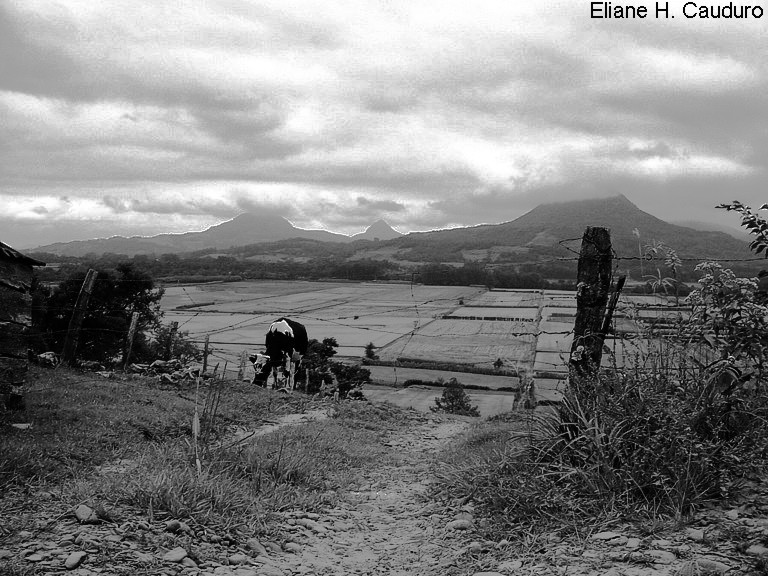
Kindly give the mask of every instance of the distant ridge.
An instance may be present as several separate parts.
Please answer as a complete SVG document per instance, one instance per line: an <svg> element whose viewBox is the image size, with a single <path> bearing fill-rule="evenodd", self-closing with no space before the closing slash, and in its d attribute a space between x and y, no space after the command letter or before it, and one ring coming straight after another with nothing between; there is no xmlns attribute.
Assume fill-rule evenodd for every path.
<svg viewBox="0 0 768 576"><path fill-rule="evenodd" d="M243 213L232 219L211 227L201 232L190 232L178 234L164 234L148 237L127 237L116 236L111 238L57 243L34 248L33 252L46 252L59 255L80 257L90 253L100 254L108 252L130 256L138 254L184 253L213 248L222 249L259 243L299 238L327 242L351 242L350 237L322 230L307 230L295 227L285 217L267 216L251 213Z"/></svg>
<svg viewBox="0 0 768 576"><path fill-rule="evenodd" d="M362 233L356 234L351 237L352 240L368 240L377 241L390 240L402 236L402 234L393 229L388 223L381 219L375 222Z"/></svg>
<svg viewBox="0 0 768 576"><path fill-rule="evenodd" d="M750 258L747 242L720 231L703 231L668 223L640 209L622 194L613 197L542 204L511 222L401 235L382 220L376 221L364 232L351 237L322 230L306 230L293 226L286 218L247 213L200 232L128 238L116 237L105 239L53 244L30 251L72 256L109 252L131 256L137 254L185 253L213 249L225 252L231 248L254 246L246 250L237 251L240 256L249 257L260 253L272 257L279 252L293 257L305 254L309 247L305 242L328 243L324 253L357 259L369 258L408 262L460 262L464 261L513 262L534 261L543 256L562 257L568 254L564 245L573 250L579 250L581 236L587 226L602 226L610 229L613 248L619 258L637 259L640 248L655 241L662 242L675 249L680 257L701 260ZM342 243L352 245L340 250L331 247Z"/></svg>

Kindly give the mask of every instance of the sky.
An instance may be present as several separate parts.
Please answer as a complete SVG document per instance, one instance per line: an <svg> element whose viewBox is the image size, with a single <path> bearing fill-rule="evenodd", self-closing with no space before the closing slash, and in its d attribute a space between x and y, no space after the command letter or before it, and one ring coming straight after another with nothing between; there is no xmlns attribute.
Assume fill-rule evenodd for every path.
<svg viewBox="0 0 768 576"><path fill-rule="evenodd" d="M738 217L714 206L737 199L756 208L768 200L765 188L768 158L768 0L756 3L766 12L758 19L686 18L681 1L669 1L670 18L654 15L656 2L627 2L648 9L646 19L593 18L589 1L519 0L319 0L215 0L196 2L153 0L3 0L0 4L0 240L19 249L85 238L202 230L247 211L286 216L295 226L355 234L381 217L401 232L511 221L540 203L623 194L644 210L668 221L704 220L738 227Z"/></svg>

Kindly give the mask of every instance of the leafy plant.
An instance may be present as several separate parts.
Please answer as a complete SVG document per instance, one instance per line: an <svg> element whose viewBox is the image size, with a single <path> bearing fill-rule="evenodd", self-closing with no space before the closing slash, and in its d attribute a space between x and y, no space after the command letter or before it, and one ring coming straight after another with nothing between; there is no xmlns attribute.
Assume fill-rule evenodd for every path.
<svg viewBox="0 0 768 576"><path fill-rule="evenodd" d="M460 383L455 378L451 378L446 385L444 389L441 397L436 397L435 402L436 406L430 407L430 410L434 412L445 412L453 414L479 417L480 413L477 407L472 405L469 397Z"/></svg>

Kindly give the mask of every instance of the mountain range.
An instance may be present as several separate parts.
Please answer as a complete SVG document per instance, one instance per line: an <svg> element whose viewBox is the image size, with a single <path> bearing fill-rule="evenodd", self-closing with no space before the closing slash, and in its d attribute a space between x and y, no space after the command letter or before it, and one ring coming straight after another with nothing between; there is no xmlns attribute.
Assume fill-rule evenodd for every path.
<svg viewBox="0 0 768 576"><path fill-rule="evenodd" d="M266 216L250 213L243 213L232 219L211 227L201 232L190 232L178 234L164 234L148 237L128 237L116 236L108 238L56 243L38 247L29 252L41 252L64 256L80 257L93 253L97 254L112 253L130 256L141 254L185 253L213 248L224 249L253 244L298 238L323 242L353 242L359 240L381 241L396 238L402 235L382 220L376 221L363 232L352 236L343 235L323 230L304 229L293 226L288 220L282 217Z"/></svg>
<svg viewBox="0 0 768 576"><path fill-rule="evenodd" d="M695 259L741 259L751 257L746 241L720 231L705 231L669 223L641 210L622 194L614 197L543 204L509 222L401 235L382 220L376 222L363 233L351 237L322 230L306 230L295 227L286 219L246 213L201 232L126 238L122 237L54 244L40 247L30 252L72 256L110 252L124 255L175 253L179 254L214 249L221 252L235 252L242 257L253 257L259 254L274 256L282 252L294 256L311 243L314 250L331 250L331 243L349 245L342 252L349 259L385 259L408 262L520 262L544 255L560 256L579 249L581 237L586 226L602 226L610 228L613 248L619 257L637 257L643 245L660 241L675 249L680 257Z"/></svg>

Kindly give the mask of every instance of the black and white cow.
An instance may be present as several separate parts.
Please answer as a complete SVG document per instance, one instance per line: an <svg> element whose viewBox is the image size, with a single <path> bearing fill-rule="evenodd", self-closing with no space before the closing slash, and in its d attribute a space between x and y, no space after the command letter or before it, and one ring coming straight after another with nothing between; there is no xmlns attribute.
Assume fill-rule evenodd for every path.
<svg viewBox="0 0 768 576"><path fill-rule="evenodd" d="M248 357L253 364L256 372L252 382L266 388L270 374L276 384L280 380L286 380L288 389L293 389L295 371L300 366L302 357L307 354L308 340L306 328L300 323L283 316L272 323L266 335L265 340L266 351L262 354L255 354Z"/></svg>

